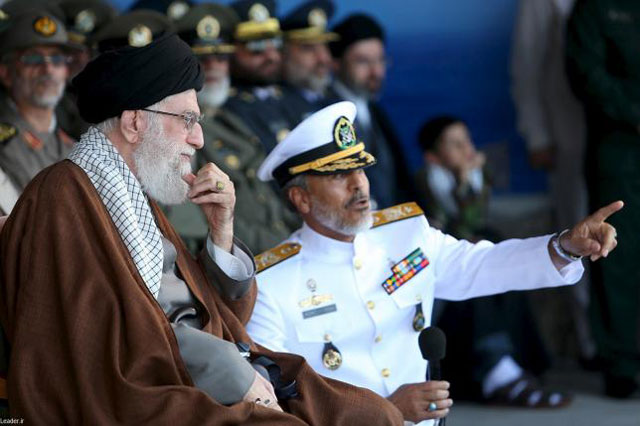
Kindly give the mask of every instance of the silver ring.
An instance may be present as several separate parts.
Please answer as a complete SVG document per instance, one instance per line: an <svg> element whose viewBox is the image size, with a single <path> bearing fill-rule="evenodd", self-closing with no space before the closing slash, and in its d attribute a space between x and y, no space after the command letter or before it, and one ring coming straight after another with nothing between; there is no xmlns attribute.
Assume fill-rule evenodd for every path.
<svg viewBox="0 0 640 426"><path fill-rule="evenodd" d="M430 412L436 411L437 410L437 406L435 402L430 402L427 410Z"/></svg>

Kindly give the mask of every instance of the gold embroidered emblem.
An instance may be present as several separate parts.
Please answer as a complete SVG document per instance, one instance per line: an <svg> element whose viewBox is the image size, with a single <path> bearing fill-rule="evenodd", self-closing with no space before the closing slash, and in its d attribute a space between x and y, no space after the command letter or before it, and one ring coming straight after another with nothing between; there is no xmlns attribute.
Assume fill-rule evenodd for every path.
<svg viewBox="0 0 640 426"><path fill-rule="evenodd" d="M327 25L327 18L326 14L324 10L319 8L315 8L310 11L308 15L308 22L311 27L319 27L317 28L325 29Z"/></svg>
<svg viewBox="0 0 640 426"><path fill-rule="evenodd" d="M270 18L270 15L268 10L263 4L259 3L254 3L256 4L252 5L248 12L248 17L253 21L260 22L264 22Z"/></svg>
<svg viewBox="0 0 640 426"><path fill-rule="evenodd" d="M152 42L153 35L150 29L146 26L141 24L136 26L129 31L128 38L129 45L133 47L143 47L147 45Z"/></svg>
<svg viewBox="0 0 640 426"><path fill-rule="evenodd" d="M41 35L46 37L50 37L54 35L57 31L57 25L54 20L47 16L43 16L36 19L33 25L34 30Z"/></svg>
<svg viewBox="0 0 640 426"><path fill-rule="evenodd" d="M260 254L255 257L257 273L261 272L268 268L277 264L299 253L301 245L297 243L285 243Z"/></svg>
<svg viewBox="0 0 640 426"><path fill-rule="evenodd" d="M232 154L231 154L225 157L225 164L230 168L236 170L239 168L240 162L237 156Z"/></svg>
<svg viewBox="0 0 640 426"><path fill-rule="evenodd" d="M376 227L401 220L422 215L424 214L421 208L414 202L403 203L383 210L377 211L373 213L374 223L372 227Z"/></svg>
<svg viewBox="0 0 640 426"><path fill-rule="evenodd" d="M87 9L83 10L76 15L74 22L74 27L80 32L84 34L88 34L95 29L97 19L94 12Z"/></svg>
<svg viewBox="0 0 640 426"><path fill-rule="evenodd" d="M217 19L210 15L207 15L198 22L196 29L197 34L200 39L207 40L213 40L217 39L220 33L220 25Z"/></svg>
<svg viewBox="0 0 640 426"><path fill-rule="evenodd" d="M354 128L351 122L346 117L342 116L336 122L334 126L334 130L333 134L335 143L342 149L346 149L351 147L355 145L357 141Z"/></svg>
<svg viewBox="0 0 640 426"><path fill-rule="evenodd" d="M342 362L342 357L339 351L332 348L330 348L323 353L323 364L327 369L332 370L336 370L341 366Z"/></svg>
<svg viewBox="0 0 640 426"><path fill-rule="evenodd" d="M175 1L171 3L167 10L167 16L171 19L175 21L183 17L189 11L190 7L186 2L182 1Z"/></svg>
<svg viewBox="0 0 640 426"><path fill-rule="evenodd" d="M325 294L323 295L314 295L310 297L303 299L298 302L299 308L305 308L309 307L314 306L314 307L333 300L333 294Z"/></svg>

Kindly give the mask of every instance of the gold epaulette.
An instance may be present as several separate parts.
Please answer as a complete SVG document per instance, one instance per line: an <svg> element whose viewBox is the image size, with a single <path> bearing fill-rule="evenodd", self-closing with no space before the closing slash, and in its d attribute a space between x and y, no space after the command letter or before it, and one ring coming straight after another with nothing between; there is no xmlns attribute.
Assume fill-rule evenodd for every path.
<svg viewBox="0 0 640 426"><path fill-rule="evenodd" d="M268 268L277 264L299 253L301 245L297 243L284 243L267 251L262 253L255 257L256 265L257 269L256 273L260 273Z"/></svg>
<svg viewBox="0 0 640 426"><path fill-rule="evenodd" d="M0 123L0 143L5 143L7 142L17 134L17 128L14 126L10 124L6 123Z"/></svg>
<svg viewBox="0 0 640 426"><path fill-rule="evenodd" d="M374 221L373 228L401 220L417 216L424 215L423 210L414 202L409 202L407 203L401 204L378 211L373 212Z"/></svg>

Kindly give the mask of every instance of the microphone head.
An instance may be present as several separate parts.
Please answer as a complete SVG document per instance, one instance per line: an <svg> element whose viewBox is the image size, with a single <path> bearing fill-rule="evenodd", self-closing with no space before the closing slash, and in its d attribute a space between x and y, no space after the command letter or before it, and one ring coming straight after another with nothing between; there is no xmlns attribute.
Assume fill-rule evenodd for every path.
<svg viewBox="0 0 640 426"><path fill-rule="evenodd" d="M439 327L431 326L421 331L419 338L419 347L424 359L428 361L438 361L444 359L446 352L446 337L443 331Z"/></svg>

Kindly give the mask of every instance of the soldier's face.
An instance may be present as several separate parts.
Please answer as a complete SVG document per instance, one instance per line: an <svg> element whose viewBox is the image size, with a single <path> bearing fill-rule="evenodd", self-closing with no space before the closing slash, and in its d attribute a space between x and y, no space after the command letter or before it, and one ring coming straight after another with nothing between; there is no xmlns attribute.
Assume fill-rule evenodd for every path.
<svg viewBox="0 0 640 426"><path fill-rule="evenodd" d="M370 227L372 223L371 210L369 196L369 182L363 169L330 175L307 175L307 184L310 201L310 214L315 221L330 229L343 235L354 235Z"/></svg>
<svg viewBox="0 0 640 426"><path fill-rule="evenodd" d="M331 55L325 42L315 43L304 43L290 42L285 46L283 58L283 69L285 79L294 86L319 92L324 91L330 82L330 76L332 61Z"/></svg>
<svg viewBox="0 0 640 426"><path fill-rule="evenodd" d="M380 91L386 75L387 60L385 55L384 44L378 39L372 38L358 41L347 48L342 58L338 63L339 69L339 73L343 81L351 88L360 94L370 97L374 96Z"/></svg>
<svg viewBox="0 0 640 426"><path fill-rule="evenodd" d="M252 45L240 43L236 45L236 49L232 57L231 66L232 77L238 78L259 84L271 84L277 82L281 76L281 71L282 59L278 43L265 40L258 48L252 47Z"/></svg>
<svg viewBox="0 0 640 426"><path fill-rule="evenodd" d="M437 148L437 154L443 166L455 172L468 168L468 164L472 163L477 153L466 124L461 123L454 123L446 128L442 133Z"/></svg>
<svg viewBox="0 0 640 426"><path fill-rule="evenodd" d="M59 101L64 91L66 80L68 76L67 57L58 47L52 47L40 46L17 52L4 81L12 97L17 104L25 103L44 108L53 108Z"/></svg>
<svg viewBox="0 0 640 426"><path fill-rule="evenodd" d="M224 104L228 97L230 86L229 75L229 64L228 55L207 55L199 57L205 76L205 81L202 89L198 94L198 100L202 105L216 108Z"/></svg>

